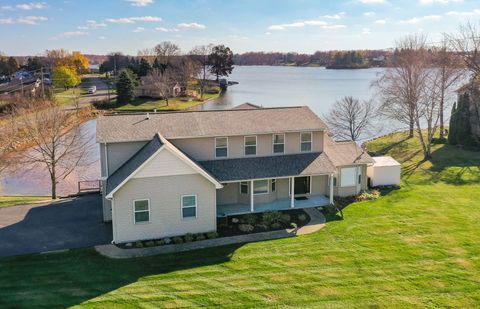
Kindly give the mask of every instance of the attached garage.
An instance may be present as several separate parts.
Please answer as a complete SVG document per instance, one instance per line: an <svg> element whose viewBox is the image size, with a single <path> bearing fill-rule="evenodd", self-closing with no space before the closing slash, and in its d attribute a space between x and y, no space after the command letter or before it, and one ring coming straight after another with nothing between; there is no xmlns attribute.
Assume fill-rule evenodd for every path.
<svg viewBox="0 0 480 309"><path fill-rule="evenodd" d="M374 187L379 186L400 185L401 164L391 157L389 156L381 156L379 157L371 157L376 162L367 168L367 175L370 180L370 186Z"/></svg>

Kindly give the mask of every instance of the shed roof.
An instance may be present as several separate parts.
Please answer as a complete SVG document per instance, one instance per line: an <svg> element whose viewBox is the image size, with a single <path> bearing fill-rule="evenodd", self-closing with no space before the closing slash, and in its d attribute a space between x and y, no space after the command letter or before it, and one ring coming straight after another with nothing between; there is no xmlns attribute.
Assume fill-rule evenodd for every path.
<svg viewBox="0 0 480 309"><path fill-rule="evenodd" d="M401 164L390 156L380 156L376 157L372 157L372 158L375 162L373 166L376 167L396 166L400 166Z"/></svg>

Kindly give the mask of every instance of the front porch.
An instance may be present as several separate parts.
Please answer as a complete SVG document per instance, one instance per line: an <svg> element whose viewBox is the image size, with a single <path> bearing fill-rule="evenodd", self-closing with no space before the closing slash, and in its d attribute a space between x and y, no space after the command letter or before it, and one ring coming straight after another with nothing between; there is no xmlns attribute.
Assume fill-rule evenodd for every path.
<svg viewBox="0 0 480 309"><path fill-rule="evenodd" d="M256 213L270 211L274 211L294 209L299 209L326 206L330 204L330 198L324 195L311 195L307 197L299 197L295 198L292 206L292 202L290 198L279 199L274 201L255 204L252 211L250 204L244 203L227 204L221 205L217 205L217 217L221 217L251 213Z"/></svg>

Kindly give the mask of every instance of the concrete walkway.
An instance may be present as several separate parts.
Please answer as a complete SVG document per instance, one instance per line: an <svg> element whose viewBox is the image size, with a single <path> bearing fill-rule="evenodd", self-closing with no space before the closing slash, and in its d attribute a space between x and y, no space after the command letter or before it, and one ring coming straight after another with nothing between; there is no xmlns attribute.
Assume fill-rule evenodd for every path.
<svg viewBox="0 0 480 309"><path fill-rule="evenodd" d="M309 223L302 227L297 229L287 229L283 230L257 233L212 239L180 244L175 244L153 247L129 249L123 249L111 244L95 246L96 251L105 256L110 258L121 259L140 257L171 253L175 253L233 244L263 241L309 234L318 231L324 227L326 220L322 213L315 208L303 209L310 217Z"/></svg>

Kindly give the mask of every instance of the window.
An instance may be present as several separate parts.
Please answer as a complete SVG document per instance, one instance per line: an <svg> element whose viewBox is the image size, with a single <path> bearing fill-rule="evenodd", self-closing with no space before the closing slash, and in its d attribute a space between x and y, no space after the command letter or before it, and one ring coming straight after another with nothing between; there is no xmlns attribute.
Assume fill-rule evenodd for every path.
<svg viewBox="0 0 480 309"><path fill-rule="evenodd" d="M341 169L341 173L340 186L343 187L348 187L355 186L356 184L356 168L354 167L350 167L348 168L343 168Z"/></svg>
<svg viewBox="0 0 480 309"><path fill-rule="evenodd" d="M361 184L361 179L362 175L360 173L358 176L358 184Z"/></svg>
<svg viewBox="0 0 480 309"><path fill-rule="evenodd" d="M196 218L197 214L197 196L195 195L186 195L182 196L182 217L185 218Z"/></svg>
<svg viewBox="0 0 480 309"><path fill-rule="evenodd" d="M312 150L312 132L303 132L305 133L301 133L301 152L308 152Z"/></svg>
<svg viewBox="0 0 480 309"><path fill-rule="evenodd" d="M276 190L276 179L272 179L271 182L271 192L275 192Z"/></svg>
<svg viewBox="0 0 480 309"><path fill-rule="evenodd" d="M268 192L268 180L256 180L258 181L254 181L254 193L255 195L262 194L267 194Z"/></svg>
<svg viewBox="0 0 480 309"><path fill-rule="evenodd" d="M215 138L215 156L216 158L227 157L228 155L228 138L226 137L218 137L220 138Z"/></svg>
<svg viewBox="0 0 480 309"><path fill-rule="evenodd" d="M336 187L337 185L337 177L334 176L333 179L333 186Z"/></svg>
<svg viewBox="0 0 480 309"><path fill-rule="evenodd" d="M248 194L248 182L241 182L240 185L240 193L243 194Z"/></svg>
<svg viewBox="0 0 480 309"><path fill-rule="evenodd" d="M285 149L285 135L283 134L274 134L273 137L273 153L284 153Z"/></svg>
<svg viewBox="0 0 480 309"><path fill-rule="evenodd" d="M140 223L148 223L150 220L150 216L149 201L150 200L147 199L143 200L134 200L134 222L135 224Z"/></svg>
<svg viewBox="0 0 480 309"><path fill-rule="evenodd" d="M244 142L244 151L245 155L256 155L257 137L255 136L246 136Z"/></svg>

